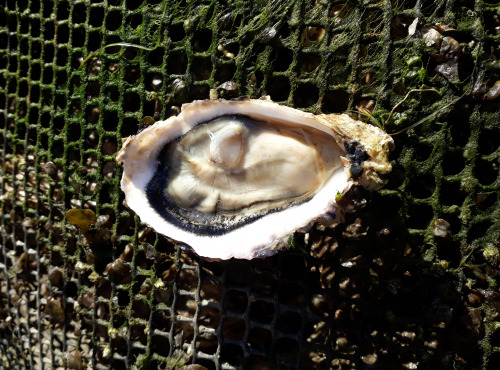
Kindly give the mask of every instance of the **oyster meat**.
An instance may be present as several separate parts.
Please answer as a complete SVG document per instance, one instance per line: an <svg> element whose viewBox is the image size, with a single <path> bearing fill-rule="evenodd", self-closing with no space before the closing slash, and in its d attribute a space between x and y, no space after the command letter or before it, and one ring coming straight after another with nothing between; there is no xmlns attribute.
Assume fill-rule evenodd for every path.
<svg viewBox="0 0 500 370"><path fill-rule="evenodd" d="M291 233L316 221L332 223L342 220L342 210L336 202L352 185L359 184L368 189L377 189L385 183L384 176L392 170L387 155L393 147L393 140L380 129L352 119L346 115L315 115L273 103L268 98L256 100L243 98L234 100L215 100L197 101L183 105L180 115L156 123L135 136L128 137L117 157L125 166L121 184L128 204L144 221L160 233L189 246L200 256L217 259L264 257L274 253Z"/></svg>

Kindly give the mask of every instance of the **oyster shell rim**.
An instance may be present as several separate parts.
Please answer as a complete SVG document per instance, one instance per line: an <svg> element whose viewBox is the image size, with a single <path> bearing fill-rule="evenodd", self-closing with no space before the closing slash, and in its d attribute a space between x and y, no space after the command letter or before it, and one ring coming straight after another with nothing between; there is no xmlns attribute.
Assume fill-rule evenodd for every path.
<svg viewBox="0 0 500 370"><path fill-rule="evenodd" d="M326 114L316 115L272 102L268 97L261 99L242 98L231 100L202 100L182 105L181 113L164 121L159 121L141 132L126 139L122 148L117 155L117 161L123 162L124 168L121 187L125 194L129 207L133 209L143 221L165 236L189 246L200 256L211 259L224 259L235 258L248 259L270 255L277 242L314 221L322 218L332 222L335 218L340 221L342 211L330 189L326 184L307 202L273 213L268 214L251 223L220 236L201 236L187 232L170 223L159 215L150 204L145 190L156 171L158 154L169 142L188 133L193 127L221 116L231 114L239 114L259 118L276 119L291 122L297 122L317 129L333 137L341 152L347 154L348 146L354 144L369 154L367 160L361 163L362 169L361 175L355 179L351 175L352 158L341 157L344 169L337 170L327 182L329 183L341 177L345 185L339 190L343 194L355 184L359 184L368 189L380 188L386 181L381 177L392 169L386 154L394 147L392 139L380 129L352 119L348 115ZM262 227L282 217L288 217L292 220L279 230L260 232ZM168 135L159 131L166 129L174 134ZM353 137L362 138L359 142L351 140ZM246 233L251 233L251 238L244 238ZM328 190L329 195L322 194Z"/></svg>

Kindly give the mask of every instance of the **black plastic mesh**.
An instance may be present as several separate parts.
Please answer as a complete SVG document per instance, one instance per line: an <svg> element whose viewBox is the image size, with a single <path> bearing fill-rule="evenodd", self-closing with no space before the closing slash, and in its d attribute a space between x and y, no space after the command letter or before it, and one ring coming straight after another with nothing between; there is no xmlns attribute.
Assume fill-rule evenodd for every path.
<svg viewBox="0 0 500 370"><path fill-rule="evenodd" d="M500 98L486 100L500 77L500 9L497 1L459 1L192 1L90 0L58 1L0 0L0 155L2 174L0 189L0 368L178 368L185 364L198 364L210 369L320 368L497 369L500 362L499 234L500 230L499 182ZM316 227L308 235L296 234L294 249L263 260L208 262L179 249L146 226L127 208L119 184L122 168L113 160L123 138L137 132L145 115L159 120L178 113L182 103L211 97L270 96L275 101L312 112L339 113L349 111L364 121L370 118L354 112L366 108L380 124L410 89L435 88L440 92L414 92L397 110L386 128L392 133L436 113L421 125L395 136L394 169L386 189L369 195L358 188L359 207L337 228ZM423 27L438 24L452 28L442 32L458 42L461 51L448 57L422 40ZM73 208L94 210L98 221L85 235L65 220L66 211ZM80 69L81 62L100 47L121 42L143 47L111 46L91 56ZM409 27L418 17L415 34Z"/></svg>

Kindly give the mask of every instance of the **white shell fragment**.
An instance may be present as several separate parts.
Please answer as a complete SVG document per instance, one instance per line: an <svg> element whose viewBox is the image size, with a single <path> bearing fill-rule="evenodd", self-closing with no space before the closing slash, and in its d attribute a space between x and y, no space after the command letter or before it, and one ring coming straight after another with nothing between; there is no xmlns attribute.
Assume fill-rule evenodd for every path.
<svg viewBox="0 0 500 370"><path fill-rule="evenodd" d="M191 247L200 256L217 259L265 257L275 252L291 233L316 221L332 224L342 219L342 209L335 201L353 185L358 184L368 189L379 189L385 182L383 176L392 171L387 155L394 145L391 138L380 129L352 119L346 115L315 115L277 104L267 99L254 100L242 98L234 100L215 100L197 101L183 105L180 115L156 123L135 136L128 137L117 157L125 166L121 184L128 204L142 220L162 234Z"/></svg>

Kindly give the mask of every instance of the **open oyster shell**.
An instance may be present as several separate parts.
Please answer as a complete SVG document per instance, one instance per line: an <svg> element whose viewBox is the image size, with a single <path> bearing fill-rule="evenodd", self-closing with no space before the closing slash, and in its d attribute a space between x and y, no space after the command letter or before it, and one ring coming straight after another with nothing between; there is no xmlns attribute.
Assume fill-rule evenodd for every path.
<svg viewBox="0 0 500 370"><path fill-rule="evenodd" d="M368 189L378 189L385 183L384 176L392 170L387 156L394 145L392 139L380 129L352 119L346 115L314 115L274 103L267 98L256 100L244 98L233 100L215 100L197 101L183 105L180 115L156 123L135 136L128 137L116 158L125 165L121 185L129 206L148 224L162 234L191 247L201 256L216 259L264 257L274 253L288 235L316 221L330 223L341 222L343 211L336 201L354 185L358 184Z"/></svg>

